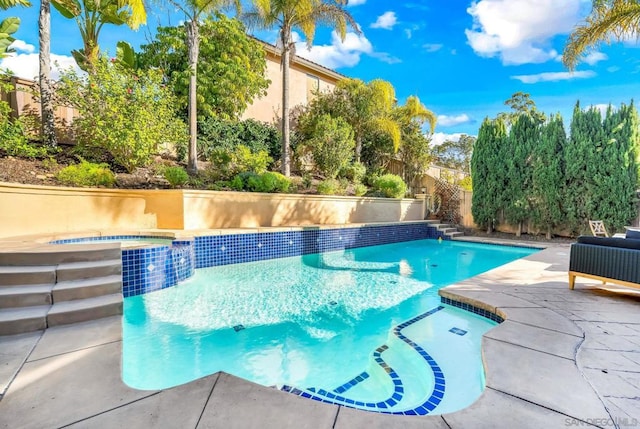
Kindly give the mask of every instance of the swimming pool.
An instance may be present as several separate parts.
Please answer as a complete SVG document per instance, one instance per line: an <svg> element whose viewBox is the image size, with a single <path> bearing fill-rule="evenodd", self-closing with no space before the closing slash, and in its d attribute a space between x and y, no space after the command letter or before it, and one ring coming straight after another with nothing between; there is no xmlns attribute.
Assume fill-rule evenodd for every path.
<svg viewBox="0 0 640 429"><path fill-rule="evenodd" d="M478 397L485 385L480 356L480 339L496 322L442 303L437 293L440 288L535 252L531 249L434 240L420 240L200 269L189 279L174 287L125 299L123 325L123 380L132 387L143 389L167 388L219 371L224 371L249 380L315 399L373 411L410 414L444 413L466 407Z"/></svg>

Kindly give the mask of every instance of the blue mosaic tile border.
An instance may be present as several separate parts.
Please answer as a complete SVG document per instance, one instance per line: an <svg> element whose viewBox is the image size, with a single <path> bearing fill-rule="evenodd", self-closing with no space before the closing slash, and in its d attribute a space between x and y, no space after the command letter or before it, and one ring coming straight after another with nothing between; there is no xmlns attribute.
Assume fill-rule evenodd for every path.
<svg viewBox="0 0 640 429"><path fill-rule="evenodd" d="M391 397L384 401L373 403L367 403L353 400L340 395L336 395L323 389L317 389L313 388L301 389L289 386L283 386L281 390L303 397L323 402L390 414L405 415L426 415L433 411L441 401L444 396L446 384L444 374L437 363L424 349L400 332L405 328L445 308L440 306L413 318L395 327L393 333L401 340L417 351L427 363L434 375L434 387L431 394L427 400L419 406L405 411L392 411L388 409L399 403L404 395L404 386L398 375L382 358L382 353L388 349L387 345L380 346L373 354L374 361L384 369L391 379L394 385L394 391ZM351 387L364 380L353 383L357 377L337 388L340 389L347 385Z"/></svg>
<svg viewBox="0 0 640 429"><path fill-rule="evenodd" d="M192 240L174 240L171 246L155 245L122 250L123 276L123 293L124 297L134 296L174 286L179 282L191 277L194 273L195 267L195 249Z"/></svg>
<svg viewBox="0 0 640 429"><path fill-rule="evenodd" d="M196 263L196 268L200 268L311 254L362 247L426 239L439 239L450 240L450 238L427 223L409 223L407 224L375 225L358 227L322 229L318 228L306 228L301 231L284 231L195 237Z"/></svg>
<svg viewBox="0 0 640 429"><path fill-rule="evenodd" d="M343 393L356 385L361 382L369 378L370 377L368 373L366 372L362 372L362 373L355 377L351 380L347 382L332 391L339 394Z"/></svg>
<svg viewBox="0 0 640 429"><path fill-rule="evenodd" d="M454 300L445 297L441 297L441 303L445 304L459 308L476 314L491 320L498 323L502 323L504 320L502 317L494 313L478 307L469 304Z"/></svg>

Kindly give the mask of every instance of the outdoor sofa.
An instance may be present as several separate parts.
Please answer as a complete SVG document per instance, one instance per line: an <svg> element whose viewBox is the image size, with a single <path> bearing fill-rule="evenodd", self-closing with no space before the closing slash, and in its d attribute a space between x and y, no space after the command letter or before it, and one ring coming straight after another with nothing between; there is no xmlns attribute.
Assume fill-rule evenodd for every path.
<svg viewBox="0 0 640 429"><path fill-rule="evenodd" d="M640 231L628 230L625 237L602 237L582 236L578 237L577 242L571 245L569 269L569 288L574 290L575 278L577 276L600 280L604 283L610 282L633 288L640 288Z"/></svg>

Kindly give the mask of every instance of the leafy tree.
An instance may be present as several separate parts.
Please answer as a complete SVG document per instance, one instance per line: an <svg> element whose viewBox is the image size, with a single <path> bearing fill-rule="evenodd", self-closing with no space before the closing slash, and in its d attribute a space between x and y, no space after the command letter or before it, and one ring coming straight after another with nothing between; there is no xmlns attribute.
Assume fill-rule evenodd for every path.
<svg viewBox="0 0 640 429"><path fill-rule="evenodd" d="M494 120L486 118L480 128L471 161L471 172L474 189L472 200L472 214L475 222L478 226L487 228L488 233L492 233L498 213L502 207L503 202L501 196L505 189L506 177L506 168L503 153L507 138L506 127L501 117Z"/></svg>
<svg viewBox="0 0 640 429"><path fill-rule="evenodd" d="M200 22L203 16L213 12L218 12L222 9L233 6L238 14L241 9L241 4L240 0L169 0L170 3L183 13L187 19L185 24L186 30L186 43L188 54L189 75L188 110L189 141L188 150L187 170L193 174L197 173L198 168L197 163L197 106L198 102L197 91L197 83L200 43Z"/></svg>
<svg viewBox="0 0 640 429"><path fill-rule="evenodd" d="M568 69L573 70L583 55L598 46L601 42L622 41L640 36L640 2L636 0L593 0L592 10L583 23L575 27L573 31L569 36L563 52L562 59L564 64Z"/></svg>
<svg viewBox="0 0 640 429"><path fill-rule="evenodd" d="M539 143L533 149L532 196L531 194L533 223L545 231L547 239L551 239L552 229L561 224L563 217L562 206L564 191L563 187L564 167L564 148L566 144L566 134L564 129L563 120L560 113L550 117L542 129Z"/></svg>
<svg viewBox="0 0 640 429"><path fill-rule="evenodd" d="M436 164L449 168L463 171L470 175L470 164L474 146L476 141L476 137L464 134L459 137L458 141L448 140L437 146L434 146L431 150L432 155Z"/></svg>
<svg viewBox="0 0 640 429"><path fill-rule="evenodd" d="M290 168L291 160L290 151L289 76L291 59L295 54L295 43L292 37L293 29L299 29L305 35L308 47L312 46L317 25L322 24L328 25L336 29L342 40L346 37L347 23L359 34L360 31L353 18L343 7L347 5L347 0L255 0L255 10L245 14L245 19L250 23L265 29L278 28L279 32L279 46L281 50L282 66L282 167L284 176L290 176Z"/></svg>
<svg viewBox="0 0 640 429"><path fill-rule="evenodd" d="M154 70L133 72L103 58L95 64L93 73L86 76L80 76L72 69L62 74L58 90L63 102L77 109L81 115L74 120L74 131L78 144L83 147L96 147L103 148L111 154L116 163L130 171L137 167L148 165L151 161L151 155L157 152L162 144L175 144L186 137L184 124L176 118L174 97L162 84L162 77L159 71Z"/></svg>
<svg viewBox="0 0 640 429"><path fill-rule="evenodd" d="M228 18L222 14L217 13L203 19L199 25L200 44L196 76L197 92L198 120L213 116L227 119L238 118L255 97L265 94L270 82L265 78L266 64L265 54L260 42L246 35L243 24L238 20ZM143 68L161 68L166 80L171 85L186 119L187 113L191 69L188 65L188 49L186 44L187 24L175 27L159 27L154 41L146 45L142 45L138 58L138 64Z"/></svg>
<svg viewBox="0 0 640 429"><path fill-rule="evenodd" d="M406 184L411 185L419 174L423 173L431 162L432 158L429 148L430 140L422 131L422 129L416 122L403 127L402 132L402 145L398 153L403 163L403 178Z"/></svg>
<svg viewBox="0 0 640 429"><path fill-rule="evenodd" d="M505 159L507 167L507 185L503 194L505 215L505 220L509 223L518 226L516 236L521 236L523 224L527 219L530 211L530 197L532 185L531 155L540 135L540 126L534 117L528 114L520 114L510 129Z"/></svg>
<svg viewBox="0 0 640 429"><path fill-rule="evenodd" d="M347 122L342 118L334 118L326 114L319 117L315 122L313 135L306 145L312 153L314 163L318 170L327 178L334 179L338 174L342 168L349 164L355 143L353 137L353 131Z"/></svg>
<svg viewBox="0 0 640 429"><path fill-rule="evenodd" d="M530 98L530 94L522 92L516 92L509 99L504 102L505 105L510 107L512 111L507 113L503 112L498 115L509 127L514 124L520 115L526 114L532 117L536 122L541 123L546 119L544 113L538 111L535 102Z"/></svg>

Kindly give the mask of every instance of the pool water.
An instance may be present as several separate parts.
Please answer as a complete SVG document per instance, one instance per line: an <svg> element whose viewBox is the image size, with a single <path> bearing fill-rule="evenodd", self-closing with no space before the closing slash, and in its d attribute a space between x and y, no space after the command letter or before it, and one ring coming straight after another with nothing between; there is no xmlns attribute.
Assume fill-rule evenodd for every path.
<svg viewBox="0 0 640 429"><path fill-rule="evenodd" d="M441 303L437 292L440 288L533 253L534 249L431 240L415 241L264 261L199 269L193 277L174 287L125 299L123 325L123 379L130 386L140 389L160 389L175 386L219 371L223 371L266 386L273 386L307 397L374 411L420 414L449 412L468 406L478 397L484 387L484 376L480 355L481 336L496 324L485 318Z"/></svg>

